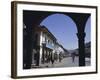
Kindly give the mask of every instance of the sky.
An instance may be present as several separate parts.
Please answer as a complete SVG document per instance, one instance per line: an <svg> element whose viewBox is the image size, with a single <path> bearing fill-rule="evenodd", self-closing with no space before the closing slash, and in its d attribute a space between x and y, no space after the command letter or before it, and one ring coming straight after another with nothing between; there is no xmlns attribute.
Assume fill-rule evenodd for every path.
<svg viewBox="0 0 100 80"><path fill-rule="evenodd" d="M63 45L63 47L69 50L75 49L78 48L78 41L77 34L76 36L77 30L76 25L70 17L66 15L62 14L54 14L52 15L51 15L46 18L42 21L40 25L43 25L49 29L52 34L56 37L58 42ZM85 42L89 42L90 40L91 28L91 24L90 26L91 20L89 16L88 22L87 20L85 31L86 33Z"/></svg>

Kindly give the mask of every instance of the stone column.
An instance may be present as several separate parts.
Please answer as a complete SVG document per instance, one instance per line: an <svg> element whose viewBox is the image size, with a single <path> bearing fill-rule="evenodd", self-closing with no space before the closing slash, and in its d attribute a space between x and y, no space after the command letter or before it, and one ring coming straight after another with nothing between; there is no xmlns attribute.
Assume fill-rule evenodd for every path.
<svg viewBox="0 0 100 80"><path fill-rule="evenodd" d="M86 36L85 32L81 32L81 31L77 33L78 38L78 42L79 50L78 49L79 53L79 66L85 66L85 42L84 44L85 38L85 34Z"/></svg>

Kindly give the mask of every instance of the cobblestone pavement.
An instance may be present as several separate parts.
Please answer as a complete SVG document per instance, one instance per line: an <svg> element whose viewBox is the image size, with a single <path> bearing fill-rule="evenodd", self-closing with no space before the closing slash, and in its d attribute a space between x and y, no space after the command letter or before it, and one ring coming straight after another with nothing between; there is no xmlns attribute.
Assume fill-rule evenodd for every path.
<svg viewBox="0 0 100 80"><path fill-rule="evenodd" d="M45 67L43 68L47 67L51 68L54 67L52 68L63 67L77 67L79 62L78 57L75 57L74 63L72 60L72 57L68 57L63 59L62 60L61 62L57 61L54 62L54 64L50 63L41 64L41 67ZM86 66L89 66L90 64L90 59L88 58L86 58Z"/></svg>

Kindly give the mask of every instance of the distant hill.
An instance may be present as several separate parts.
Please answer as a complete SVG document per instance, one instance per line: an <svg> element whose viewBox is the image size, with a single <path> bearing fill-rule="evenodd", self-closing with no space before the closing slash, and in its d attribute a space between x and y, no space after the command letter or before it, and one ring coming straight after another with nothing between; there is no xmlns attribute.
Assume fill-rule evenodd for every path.
<svg viewBox="0 0 100 80"><path fill-rule="evenodd" d="M89 42L85 44L85 48L90 48L91 44L91 42Z"/></svg>
<svg viewBox="0 0 100 80"><path fill-rule="evenodd" d="M91 42L89 42L85 44L85 49L86 57L91 57Z"/></svg>
<svg viewBox="0 0 100 80"><path fill-rule="evenodd" d="M85 42L85 56L87 57L91 57L91 42L87 42L86 44ZM77 48L78 49L70 50L69 51L70 54L74 53L78 56L79 55L78 52L79 49Z"/></svg>

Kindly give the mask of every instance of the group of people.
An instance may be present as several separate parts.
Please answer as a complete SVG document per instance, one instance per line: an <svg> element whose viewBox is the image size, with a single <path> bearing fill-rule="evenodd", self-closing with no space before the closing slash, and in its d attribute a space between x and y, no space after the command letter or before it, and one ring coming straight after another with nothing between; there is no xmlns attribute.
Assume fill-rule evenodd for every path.
<svg viewBox="0 0 100 80"><path fill-rule="evenodd" d="M53 65L55 61L57 61L61 62L63 58L63 54L62 53L56 54L55 53L54 58L51 58L51 61Z"/></svg>
<svg viewBox="0 0 100 80"><path fill-rule="evenodd" d="M55 61L56 63L57 61L61 62L63 58L63 54L61 53L57 54L57 53L52 54L54 53L50 54L52 55L48 54L50 55L45 55L43 60L42 58L42 63L50 63L50 61L53 65Z"/></svg>

